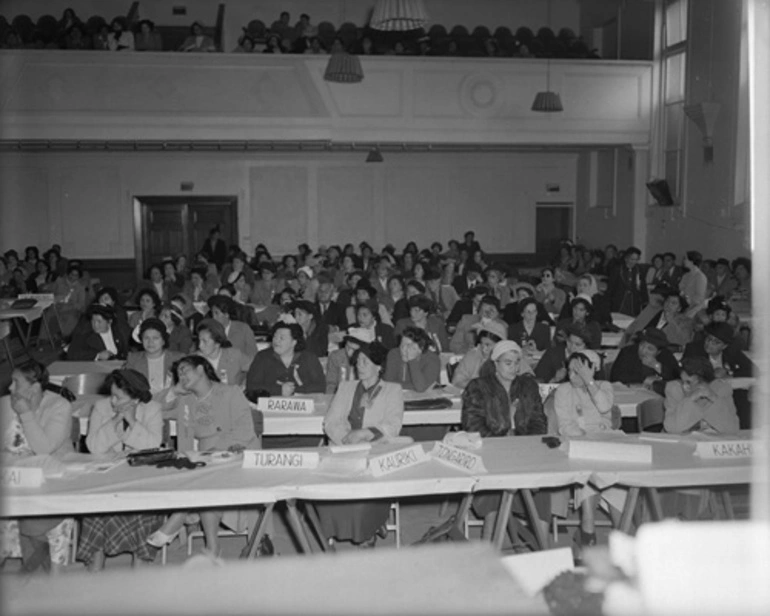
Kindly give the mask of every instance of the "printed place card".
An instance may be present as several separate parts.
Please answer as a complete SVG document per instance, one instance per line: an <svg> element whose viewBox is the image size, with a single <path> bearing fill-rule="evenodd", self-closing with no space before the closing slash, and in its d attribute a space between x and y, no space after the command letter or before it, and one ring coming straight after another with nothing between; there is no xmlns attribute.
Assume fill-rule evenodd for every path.
<svg viewBox="0 0 770 616"><path fill-rule="evenodd" d="M472 452L440 442L436 442L430 453L431 457L445 465L471 473L486 473L487 471L483 463L481 456Z"/></svg>
<svg viewBox="0 0 770 616"><path fill-rule="evenodd" d="M273 470L288 469L316 469L319 465L320 457L318 451L283 450L276 449L272 450L247 450L243 452L243 459L242 468L247 469L269 469Z"/></svg>
<svg viewBox="0 0 770 616"><path fill-rule="evenodd" d="M41 487L44 481L43 469L30 467L11 467L2 468L2 487L7 488L34 488Z"/></svg>
<svg viewBox="0 0 770 616"><path fill-rule="evenodd" d="M753 454L753 444L751 440L745 439L739 440L698 441L696 445L695 455L705 459L751 458Z"/></svg>
<svg viewBox="0 0 770 616"><path fill-rule="evenodd" d="M652 445L618 442L571 439L568 445L568 457L572 459L595 460L613 462L648 464L652 464Z"/></svg>
<svg viewBox="0 0 770 616"><path fill-rule="evenodd" d="M258 400L257 407L261 412L299 414L312 414L315 409L314 400L310 398L278 397L271 397L269 398L261 398Z"/></svg>
<svg viewBox="0 0 770 616"><path fill-rule="evenodd" d="M391 452L369 458L369 470L374 477L380 477L400 470L418 465L429 460L429 458L420 444L414 444L414 445Z"/></svg>

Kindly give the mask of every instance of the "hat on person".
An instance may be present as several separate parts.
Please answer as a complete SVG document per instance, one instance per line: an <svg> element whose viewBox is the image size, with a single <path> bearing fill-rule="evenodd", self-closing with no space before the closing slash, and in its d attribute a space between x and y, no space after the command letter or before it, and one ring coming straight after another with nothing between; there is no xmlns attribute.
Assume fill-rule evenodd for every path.
<svg viewBox="0 0 770 616"><path fill-rule="evenodd" d="M515 342L511 340L502 340L496 344L491 353L491 357L492 361L495 361L504 354L510 352L515 352L521 355L522 351L521 347Z"/></svg>
<svg viewBox="0 0 770 616"><path fill-rule="evenodd" d="M659 349L667 347L669 343L665 333L661 330L656 328L648 328L639 333L638 342L646 342L653 345Z"/></svg>
<svg viewBox="0 0 770 616"><path fill-rule="evenodd" d="M144 320L140 323L139 331L138 333L140 340L146 331L151 329L160 333L164 340L164 345L168 345L169 339L169 334L165 325L159 318L152 317Z"/></svg>
<svg viewBox="0 0 770 616"><path fill-rule="evenodd" d="M734 335L733 328L727 323L722 322L720 323L709 323L704 329L705 334L713 337L728 345L734 341Z"/></svg>
<svg viewBox="0 0 770 616"><path fill-rule="evenodd" d="M369 329L357 327L350 327L343 339L343 345L350 341L360 345L372 343L375 339L375 335L373 331Z"/></svg>
<svg viewBox="0 0 770 616"><path fill-rule="evenodd" d="M307 265L305 265L297 269L297 274L301 273L305 273L306 274L308 278L312 279L314 275L314 273L311 267Z"/></svg>
<svg viewBox="0 0 770 616"><path fill-rule="evenodd" d="M382 343L376 340L368 344L362 344L359 349L359 352L367 356L368 359L378 366L383 366L387 360L388 350Z"/></svg>
<svg viewBox="0 0 770 616"><path fill-rule="evenodd" d="M293 302L291 306L291 310L292 314L295 310L299 309L316 318L318 317L318 312L316 307L314 303L308 300L298 299Z"/></svg>
<svg viewBox="0 0 770 616"><path fill-rule="evenodd" d="M487 321L481 321L473 326L471 327L477 330L477 336L486 331L497 336L502 341L507 339L508 334L506 325L497 320L489 320Z"/></svg>
<svg viewBox="0 0 770 616"><path fill-rule="evenodd" d="M116 370L112 373L118 375L131 387L140 392L150 392L150 385L148 379L141 373L134 369L122 369L120 370Z"/></svg>
<svg viewBox="0 0 770 616"><path fill-rule="evenodd" d="M89 319L95 314L100 316L107 320L111 321L115 319L116 315L114 308L111 306L106 306L99 304L93 304L88 308L87 315Z"/></svg>
<svg viewBox="0 0 770 616"><path fill-rule="evenodd" d="M275 274L276 272L276 267L274 263L268 260L264 260L258 264L258 268L260 271L267 270Z"/></svg>
<svg viewBox="0 0 770 616"><path fill-rule="evenodd" d="M227 337L225 329L223 325L218 321L212 318L206 318L199 322L196 328L196 332L200 332L204 327L209 331L215 336L221 339L223 338L226 339Z"/></svg>

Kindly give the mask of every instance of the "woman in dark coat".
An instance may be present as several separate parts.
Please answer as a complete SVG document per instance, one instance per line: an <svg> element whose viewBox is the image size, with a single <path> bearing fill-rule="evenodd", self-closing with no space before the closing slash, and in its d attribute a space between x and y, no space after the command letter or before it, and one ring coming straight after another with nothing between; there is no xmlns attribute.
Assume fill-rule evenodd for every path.
<svg viewBox="0 0 770 616"><path fill-rule="evenodd" d="M481 376L471 381L463 392L461 417L462 429L469 432L479 432L482 437L537 435L547 433L547 422L537 382L532 376L520 373L523 353L518 344L509 340L503 340L495 345L490 357L495 372L490 371L486 366L482 368ZM485 520L481 536L486 539L491 538L501 499L500 494L481 494L474 498L473 509L475 514Z"/></svg>

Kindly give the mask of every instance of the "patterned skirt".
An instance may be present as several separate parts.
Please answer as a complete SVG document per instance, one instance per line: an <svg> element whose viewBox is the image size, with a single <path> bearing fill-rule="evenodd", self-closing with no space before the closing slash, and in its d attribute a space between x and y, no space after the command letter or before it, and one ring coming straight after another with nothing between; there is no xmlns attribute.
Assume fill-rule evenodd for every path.
<svg viewBox="0 0 770 616"><path fill-rule="evenodd" d="M90 516L82 518L81 532L78 550L78 559L88 564L92 559L95 552L103 550L106 556L112 556L127 552L142 560L153 561L159 549L146 542L147 537L163 525L166 516L154 514L120 514L118 515Z"/></svg>

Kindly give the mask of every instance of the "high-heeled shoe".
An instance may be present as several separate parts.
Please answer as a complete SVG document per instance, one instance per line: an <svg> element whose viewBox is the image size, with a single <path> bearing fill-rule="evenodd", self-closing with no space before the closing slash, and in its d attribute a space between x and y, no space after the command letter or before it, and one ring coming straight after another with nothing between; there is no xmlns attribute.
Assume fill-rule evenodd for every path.
<svg viewBox="0 0 770 616"><path fill-rule="evenodd" d="M147 537L146 542L151 545L157 548L161 548L171 543L181 530L180 529L170 535L166 533L159 529Z"/></svg>

